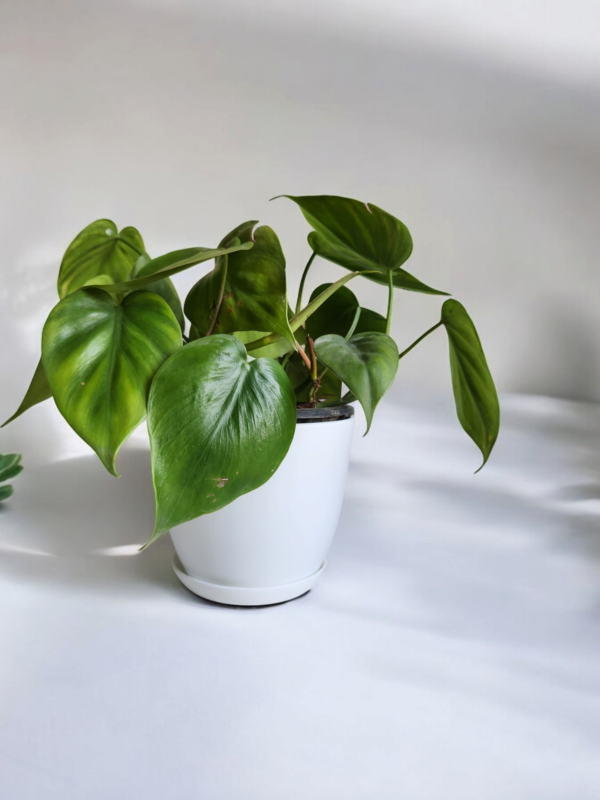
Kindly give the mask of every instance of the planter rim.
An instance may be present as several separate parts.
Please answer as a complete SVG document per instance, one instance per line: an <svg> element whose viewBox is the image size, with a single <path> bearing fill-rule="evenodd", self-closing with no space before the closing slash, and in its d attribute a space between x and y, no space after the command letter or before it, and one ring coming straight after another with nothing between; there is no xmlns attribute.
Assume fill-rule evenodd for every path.
<svg viewBox="0 0 600 800"><path fill-rule="evenodd" d="M342 405L340 406L320 408L297 408L297 424L308 423L314 423L343 420L351 418L355 412L354 408L350 405Z"/></svg>

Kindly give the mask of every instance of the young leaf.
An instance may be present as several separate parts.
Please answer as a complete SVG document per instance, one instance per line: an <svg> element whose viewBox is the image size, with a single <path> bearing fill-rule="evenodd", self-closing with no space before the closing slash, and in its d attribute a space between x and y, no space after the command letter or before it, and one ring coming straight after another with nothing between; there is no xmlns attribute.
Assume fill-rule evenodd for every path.
<svg viewBox="0 0 600 800"><path fill-rule="evenodd" d="M141 236L135 228L128 227L119 232L113 221L102 219L92 223L82 230L67 248L60 267L57 289L61 299L83 286L96 276L109 276L112 284L126 279L136 261L145 251L144 244Z"/></svg>
<svg viewBox="0 0 600 800"><path fill-rule="evenodd" d="M374 205L343 197L333 196L297 196L283 195L296 203L314 230L308 237L309 244L316 254L350 270L362 272L369 271L364 277L388 286L388 272L393 271L395 287L428 294L446 294L428 286L401 268L412 252L413 244L409 231L401 221Z"/></svg>
<svg viewBox="0 0 600 800"><path fill-rule="evenodd" d="M165 300L173 312L180 326L182 333L185 331L185 320L179 295L171 279L167 277L150 283L145 286L146 290L156 293ZM138 277L142 277L146 274L145 269L151 260L147 254L140 257L134 266L128 278L133 279Z"/></svg>
<svg viewBox="0 0 600 800"><path fill-rule="evenodd" d="M229 247L225 248L209 249L201 247L188 248L168 253L151 260L144 265L141 275L133 279L108 285L99 284L91 288L101 288L112 293L122 294L144 288L156 282L188 269L198 264L227 254L249 249L253 246L252 242L240 243L238 239Z"/></svg>
<svg viewBox="0 0 600 800"><path fill-rule="evenodd" d="M48 383L41 358L37 366L28 389L24 398L17 410L12 416L3 423L2 427L10 423L30 408L52 397L52 392Z"/></svg>
<svg viewBox="0 0 600 800"><path fill-rule="evenodd" d="M448 334L453 391L458 419L465 431L480 449L483 456L482 468L488 459L498 436L500 420L500 412L497 394L475 326L463 306L457 300L447 300L442 306L442 321Z"/></svg>
<svg viewBox="0 0 600 800"><path fill-rule="evenodd" d="M189 343L168 360L155 376L151 389L148 406L148 428L151 442L153 478L156 496L156 523L151 542L172 527L223 507L242 495L259 487L273 475L286 455L295 432L296 408L294 393L282 367L273 359L257 359L248 363L244 346L232 335L215 335Z"/></svg>
<svg viewBox="0 0 600 800"><path fill-rule="evenodd" d="M205 333L210 329L215 314L219 315L213 328L215 333L230 333L249 330L266 331L278 334L293 345L294 338L288 322L287 308L285 259L277 236L271 228L262 225L253 232L256 221L250 221L242 224L225 237L220 246L225 246L235 238L243 242L254 242L252 249L247 252L242 251L217 260L213 270L201 278L191 290L185 301L185 315L200 332Z"/></svg>
<svg viewBox="0 0 600 800"><path fill-rule="evenodd" d="M321 362L336 374L361 403L367 419L367 433L370 427L376 406L392 384L398 368L398 349L393 339L386 334L374 332L353 335L348 342L340 336L334 334L323 336L314 343L316 355Z"/></svg>
<svg viewBox="0 0 600 800"><path fill-rule="evenodd" d="M44 327L42 339L42 355L44 367L58 409L75 431L94 449L109 472L117 476L114 463L118 448L145 417L146 401L151 381L158 367L181 346L181 331L171 309L158 295L148 292L136 292L128 295L119 306L106 292L96 289L81 289L58 303L50 314Z"/></svg>

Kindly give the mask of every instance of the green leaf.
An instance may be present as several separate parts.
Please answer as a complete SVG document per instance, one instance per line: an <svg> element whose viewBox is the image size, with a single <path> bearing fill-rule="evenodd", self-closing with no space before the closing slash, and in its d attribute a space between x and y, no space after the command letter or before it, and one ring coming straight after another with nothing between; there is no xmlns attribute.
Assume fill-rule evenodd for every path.
<svg viewBox="0 0 600 800"><path fill-rule="evenodd" d="M364 308L362 308L360 317L357 326L355 330L355 334L371 332L376 332L385 333L386 329L386 318L377 312Z"/></svg>
<svg viewBox="0 0 600 800"><path fill-rule="evenodd" d="M314 343L316 355L321 362L336 374L361 403L367 419L367 433L370 427L375 409L380 400L393 383L398 367L398 349L392 337L382 333L371 332L352 335L348 343L340 336L334 334L323 336Z"/></svg>
<svg viewBox="0 0 600 800"><path fill-rule="evenodd" d="M17 410L10 418L5 421L1 427L5 426L14 420L30 408L52 397L52 392L48 383L41 359L40 359L28 389L24 398Z"/></svg>
<svg viewBox="0 0 600 800"><path fill-rule="evenodd" d="M185 331L185 321L181 301L178 293L171 279L167 277L150 283L145 286L146 290L157 294L165 300L173 312L180 326L182 333ZM138 259L129 276L129 280L138 277L142 277L146 274L144 269L152 261L146 253Z"/></svg>
<svg viewBox="0 0 600 800"><path fill-rule="evenodd" d="M336 334L345 337L350 329L354 319L359 303L353 292L344 285L324 302L308 319L306 323L307 332L315 339L328 334ZM354 333L373 331L385 332L386 320L379 314L368 309L362 308L358 324ZM326 283L316 288L311 295L310 301L314 300L332 284Z"/></svg>
<svg viewBox="0 0 600 800"><path fill-rule="evenodd" d="M136 261L145 251L144 244L141 236L135 228L128 227L119 232L113 221L102 219L90 224L79 233L66 250L60 268L57 288L61 299L83 286L96 276L110 276L112 284L126 279Z"/></svg>
<svg viewBox="0 0 600 800"><path fill-rule="evenodd" d="M94 449L109 472L117 476L114 463L118 448L144 418L147 397L151 381L158 367L181 346L181 331L172 311L161 297L149 292L135 292L126 297L118 306L108 293L97 289L81 289L58 303L50 314L43 330L42 343L43 364L58 409L75 431Z"/></svg>
<svg viewBox="0 0 600 800"><path fill-rule="evenodd" d="M13 495L14 491L12 485L5 485L0 487L0 502L4 501Z"/></svg>
<svg viewBox="0 0 600 800"><path fill-rule="evenodd" d="M214 329L214 333L232 333L236 331L258 330L279 334L293 345L293 335L288 322L287 306L285 259L277 235L269 226L262 226L253 231L256 221L249 221L241 225L226 236L220 246L224 247L236 239L248 243L254 242L252 249L246 252L242 251L217 260L212 271L200 279L187 296L185 303L185 314L202 334L209 330L215 313L218 313L218 321ZM222 306L217 308L223 282L225 281Z"/></svg>
<svg viewBox="0 0 600 800"><path fill-rule="evenodd" d="M210 249L200 247L188 248L168 253L151 260L145 264L142 270L142 274L130 280L108 285L99 285L93 288L101 288L112 293L122 294L144 288L159 280L166 278L204 262L225 255L252 248L253 242L240 243L238 239L231 247Z"/></svg>
<svg viewBox="0 0 600 800"><path fill-rule="evenodd" d="M447 332L449 341L452 383L457 415L462 427L479 448L483 456L482 468L488 460L498 435L500 420L500 410L496 389L488 367L478 334L472 321L462 304L452 299L443 304L441 318Z"/></svg>
<svg viewBox="0 0 600 800"><path fill-rule="evenodd" d="M224 507L238 497L259 487L273 475L286 455L295 432L296 408L294 393L282 367L273 359L257 359L248 363L244 346L231 335L215 335L189 343L168 360L158 372L152 384L148 406L148 427L151 443L153 476L157 505L155 530L151 541L172 527Z"/></svg>
<svg viewBox="0 0 600 800"><path fill-rule="evenodd" d="M21 462L22 456L18 454L8 454L6 455L0 455L0 482L4 482L15 477L23 471L23 467L20 462Z"/></svg>
<svg viewBox="0 0 600 800"><path fill-rule="evenodd" d="M388 273L392 270L394 286L407 290L436 295L446 294L426 285L400 267L410 257L413 247L412 239L408 230L401 221L374 205L344 197L332 196L297 196L283 195L296 203L314 230L308 237L309 245L316 254L350 270L362 272L371 271L364 277L388 286Z"/></svg>

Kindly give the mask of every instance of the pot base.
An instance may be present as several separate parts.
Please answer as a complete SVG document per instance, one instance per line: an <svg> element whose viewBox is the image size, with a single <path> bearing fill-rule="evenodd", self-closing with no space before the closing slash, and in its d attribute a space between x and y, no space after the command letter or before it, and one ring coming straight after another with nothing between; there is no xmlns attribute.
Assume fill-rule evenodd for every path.
<svg viewBox="0 0 600 800"><path fill-rule="evenodd" d="M311 589L316 583L326 567L326 560L316 572L304 579L283 585L264 587L238 587L211 583L189 575L184 569L179 559L175 553L173 560L173 568L176 575L183 585L195 594L205 599L221 604L239 606L260 606L276 604L297 598Z"/></svg>

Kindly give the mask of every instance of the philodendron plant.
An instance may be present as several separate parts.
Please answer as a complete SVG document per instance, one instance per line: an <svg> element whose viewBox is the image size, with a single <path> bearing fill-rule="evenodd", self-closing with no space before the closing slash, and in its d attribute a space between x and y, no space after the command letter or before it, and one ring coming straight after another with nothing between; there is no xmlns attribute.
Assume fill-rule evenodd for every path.
<svg viewBox="0 0 600 800"><path fill-rule="evenodd" d="M395 289L445 296L402 269L413 249L410 233L401 221L374 205L336 196L286 196L298 206L312 230L307 237L312 253L304 270L294 311L288 303L285 258L278 238L272 228L245 221L225 236L217 248L192 247L150 259L139 231L128 226L120 231L110 220L99 220L86 227L67 248L58 275L58 301L43 328L41 359L23 401L9 422L29 408L51 397L70 426L93 448L108 471L117 477L115 459L120 446L147 416L156 502L156 524L150 542L178 524L217 510L268 481L284 459L295 434L297 407L333 406L358 401L364 409L368 431L377 405L395 378L400 359L438 327L448 333L452 382L459 422L488 460L499 430L499 401L477 333L463 305L450 298L442 304L441 319L401 353L390 334ZM381 284L389 290L386 316L362 307L347 284L358 276ZM347 270L336 282L320 285L303 305L303 291L308 271L318 256ZM183 308L170 276L212 259L215 266L191 288ZM186 336L185 316L191 324Z"/></svg>

